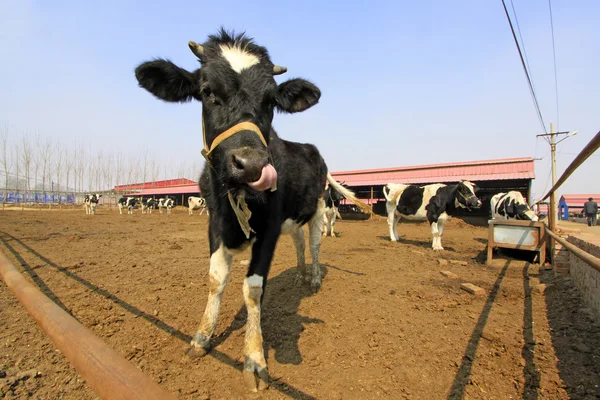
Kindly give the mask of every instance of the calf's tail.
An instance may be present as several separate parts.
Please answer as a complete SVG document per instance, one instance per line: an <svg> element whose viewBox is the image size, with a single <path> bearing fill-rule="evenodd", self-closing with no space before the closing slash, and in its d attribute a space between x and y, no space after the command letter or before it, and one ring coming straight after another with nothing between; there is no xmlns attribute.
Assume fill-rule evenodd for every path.
<svg viewBox="0 0 600 400"><path fill-rule="evenodd" d="M370 215L373 214L372 207L358 199L354 193L350 190L346 188L339 183L328 173L327 176L327 180L331 186L354 204L359 207L360 210L365 213Z"/></svg>

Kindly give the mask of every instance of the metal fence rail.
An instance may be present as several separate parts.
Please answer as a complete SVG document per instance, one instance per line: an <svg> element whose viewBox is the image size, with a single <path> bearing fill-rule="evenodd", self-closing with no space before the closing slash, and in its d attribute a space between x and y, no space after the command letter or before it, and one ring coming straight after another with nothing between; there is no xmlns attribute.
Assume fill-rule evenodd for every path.
<svg viewBox="0 0 600 400"><path fill-rule="evenodd" d="M0 251L0 274L8 287L15 295L19 301L92 389L103 399L147 399L151 400L176 399L125 359L43 294L23 277L4 255Z"/></svg>
<svg viewBox="0 0 600 400"><path fill-rule="evenodd" d="M600 272L600 258L594 256L582 250L551 231L547 230L547 234L551 236L568 250L578 257L583 260L596 270Z"/></svg>
<svg viewBox="0 0 600 400"><path fill-rule="evenodd" d="M558 180L543 198L538 201L538 203L550 197L551 197L549 208L549 227L546 231L552 239L559 242L575 255L583 260L595 269L600 271L599 259L592 255L582 250L561 238L556 233L556 226L554 226L554 216L557 211L554 193L576 170L584 162L600 147L600 130L571 163L566 169ZM554 257L554 249L553 242L551 239L552 257Z"/></svg>

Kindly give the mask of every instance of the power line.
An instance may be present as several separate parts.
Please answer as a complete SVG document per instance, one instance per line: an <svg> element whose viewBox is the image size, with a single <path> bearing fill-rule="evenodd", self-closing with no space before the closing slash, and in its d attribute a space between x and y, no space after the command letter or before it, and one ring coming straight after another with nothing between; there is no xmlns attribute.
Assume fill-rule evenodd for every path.
<svg viewBox="0 0 600 400"><path fill-rule="evenodd" d="M525 62L523 54L518 40L510 17L504 0L502 2L506 16L510 26L514 41L515 41L521 61L528 83L531 95L533 99L534 103L540 123L543 128L545 133L547 133L546 127L544 122L539 104L527 66Z"/></svg>
<svg viewBox="0 0 600 400"><path fill-rule="evenodd" d="M555 41L553 21L553 16L551 4L551 0L548 0L549 9L550 15L551 30L552 40L553 55L554 69L555 87L556 105L557 130L559 130L559 103L558 90L557 71L556 56L555 45Z"/></svg>
<svg viewBox="0 0 600 400"><path fill-rule="evenodd" d="M521 44L526 65L530 75L533 83L533 75L529 64L526 50L524 41L521 33L520 26L517 15L514 5L513 0L511 0L511 6L515 20L515 22L519 36L520 44Z"/></svg>

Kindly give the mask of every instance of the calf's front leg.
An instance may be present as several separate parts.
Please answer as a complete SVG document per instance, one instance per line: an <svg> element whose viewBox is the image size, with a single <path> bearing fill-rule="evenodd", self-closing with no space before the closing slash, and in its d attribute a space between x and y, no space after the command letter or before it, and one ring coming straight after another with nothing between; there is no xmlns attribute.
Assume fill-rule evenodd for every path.
<svg viewBox="0 0 600 400"><path fill-rule="evenodd" d="M261 326L261 305L268 275L278 236L280 232L275 228L262 238L257 238L252 249L252 256L247 275L243 285L243 293L248 315L246 325L243 374L244 380L248 389L254 392L265 389L269 386L269 379L267 365L264 355L263 340Z"/></svg>
<svg viewBox="0 0 600 400"><path fill-rule="evenodd" d="M227 282L229 275L231 266L232 258L231 252L221 243L217 249L212 253L210 259L209 282L209 294L207 304L200 324L190 344L187 354L190 356L200 357L205 355L210 349L210 340L216 329L222 294Z"/></svg>

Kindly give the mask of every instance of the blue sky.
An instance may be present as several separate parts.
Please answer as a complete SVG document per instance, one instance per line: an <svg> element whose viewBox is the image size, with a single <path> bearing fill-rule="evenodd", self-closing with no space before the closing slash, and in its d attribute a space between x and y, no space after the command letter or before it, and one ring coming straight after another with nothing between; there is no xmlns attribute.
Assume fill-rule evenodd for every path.
<svg viewBox="0 0 600 400"><path fill-rule="evenodd" d="M135 154L146 149L165 163L185 161L201 163L200 104L162 104L138 87L132 71L139 62L161 55L185 68L194 69L198 63L187 47L188 40L202 41L221 26L247 33L268 48L274 62L289 67L277 80L303 76L318 85L323 93L319 105L299 115L275 115L274 126L284 139L317 144L332 171L523 156L542 157L536 164L535 195L541 195L549 174L549 145L535 137L541 130L501 2L391 1L212 2L106 1L99 2L6 0L0 3L0 94L0 120L20 130L31 130L67 143L83 135L93 148ZM580 131L559 146L558 165L559 174L598 131L600 40L597 24L600 19L600 2L593 0L577 1L553 0L560 118L557 118L549 11L547 0L513 0L546 125L559 121L559 129ZM593 156L573 177L560 192L600 192L597 176L600 165L600 155Z"/></svg>

